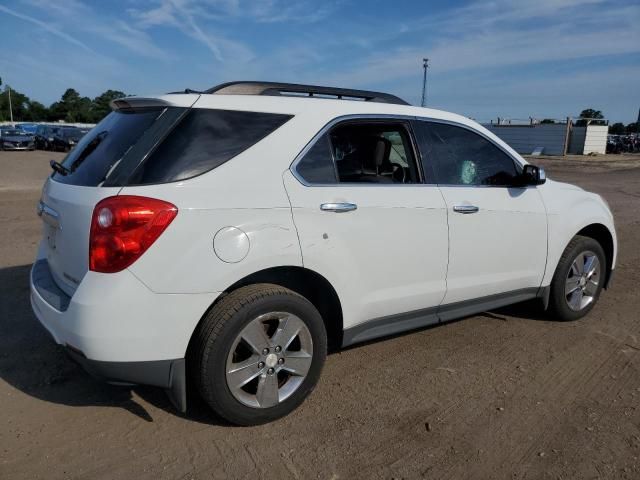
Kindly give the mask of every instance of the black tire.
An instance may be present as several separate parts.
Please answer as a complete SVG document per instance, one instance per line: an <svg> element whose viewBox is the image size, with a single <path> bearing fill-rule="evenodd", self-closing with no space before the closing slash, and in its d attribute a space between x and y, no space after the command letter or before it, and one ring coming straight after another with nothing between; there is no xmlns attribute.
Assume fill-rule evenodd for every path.
<svg viewBox="0 0 640 480"><path fill-rule="evenodd" d="M240 288L222 298L207 314L198 327L191 345L188 359L191 378L204 401L219 415L231 423L244 426L268 423L286 415L298 407L312 391L317 383L326 357L327 342L325 325L316 308L305 298L290 290L280 286L271 284L256 284ZM290 396L273 407L265 408L256 408L245 405L233 396L226 380L226 362L232 345L244 327L259 316L270 312L285 312L293 314L303 321L310 333L313 344L313 353L310 367L304 380Z"/></svg>
<svg viewBox="0 0 640 480"><path fill-rule="evenodd" d="M606 266L606 257L602 246L595 240L591 238L578 235L574 237L565 249L561 257L553 277L550 287L550 295L548 313L552 319L562 321L572 321L583 317L588 314L597 302L605 281L607 271ZM600 264L601 271L596 291L591 302L580 310L576 311L569 307L565 293L565 285L569 271L573 262L579 254L588 251L593 252L597 257Z"/></svg>

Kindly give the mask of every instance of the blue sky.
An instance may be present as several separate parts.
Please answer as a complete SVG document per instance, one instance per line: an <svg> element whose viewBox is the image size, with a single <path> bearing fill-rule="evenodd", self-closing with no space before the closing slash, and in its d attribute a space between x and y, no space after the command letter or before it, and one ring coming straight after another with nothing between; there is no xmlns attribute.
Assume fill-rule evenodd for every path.
<svg viewBox="0 0 640 480"><path fill-rule="evenodd" d="M420 100L422 56L429 57L428 106L454 111L484 121L500 116L510 118L564 118L588 107L599 109L612 121L635 122L640 106L640 2L636 0L490 0L473 2L445 1L266 0L262 1L226 0L24 0L0 1L0 75L4 82L46 104L56 101L68 86L91 98L109 88L136 94L160 93L185 88L203 89L229 80L256 79L373 89L392 92L417 105Z"/></svg>

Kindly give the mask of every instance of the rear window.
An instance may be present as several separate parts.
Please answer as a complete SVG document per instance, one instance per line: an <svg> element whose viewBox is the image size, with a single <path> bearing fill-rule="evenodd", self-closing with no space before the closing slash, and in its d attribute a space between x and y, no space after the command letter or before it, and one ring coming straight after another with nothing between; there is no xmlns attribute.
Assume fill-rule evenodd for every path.
<svg viewBox="0 0 640 480"><path fill-rule="evenodd" d="M86 186L119 186L163 183L188 179L215 168L247 149L274 131L292 117L288 115L204 109L169 108L159 108L115 111L110 114L87 134L83 137L62 163L71 173L64 175L53 173L53 179L63 183Z"/></svg>
<svg viewBox="0 0 640 480"><path fill-rule="evenodd" d="M53 177L57 182L85 186L98 186L107 179L108 175L131 148L143 135L162 113L164 109L152 109L144 111L115 111L106 116L89 134L85 135L75 148L67 156L62 163L71 173L64 175L55 172Z"/></svg>
<svg viewBox="0 0 640 480"><path fill-rule="evenodd" d="M129 184L144 184L170 182L188 179L214 169L247 149L274 131L292 117L288 115L250 112L201 109L192 109L186 115L149 157L137 170L129 181Z"/></svg>

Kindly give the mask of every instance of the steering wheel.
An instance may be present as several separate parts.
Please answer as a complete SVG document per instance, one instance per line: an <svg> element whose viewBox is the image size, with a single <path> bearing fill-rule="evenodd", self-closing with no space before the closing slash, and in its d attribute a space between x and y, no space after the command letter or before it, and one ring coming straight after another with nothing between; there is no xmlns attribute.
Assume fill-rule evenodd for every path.
<svg viewBox="0 0 640 480"><path fill-rule="evenodd" d="M400 164L391 162L391 164L393 168L392 172L392 176L395 181L399 183L405 183L406 177L406 172L404 168Z"/></svg>

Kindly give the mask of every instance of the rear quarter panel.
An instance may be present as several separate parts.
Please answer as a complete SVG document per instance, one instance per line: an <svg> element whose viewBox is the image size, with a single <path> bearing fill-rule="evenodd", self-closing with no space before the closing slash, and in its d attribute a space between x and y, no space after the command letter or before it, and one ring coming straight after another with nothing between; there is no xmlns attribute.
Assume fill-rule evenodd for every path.
<svg viewBox="0 0 640 480"><path fill-rule="evenodd" d="M167 229L145 254L128 269L152 290L159 293L193 293L220 292L251 273L271 267L291 265L303 266L297 234L292 218L290 205L282 180L282 173L304 144L288 140L301 138L293 118L275 132L234 158L213 170L194 178L180 182L123 188L121 194L146 196L171 202L178 207L178 215ZM249 253L240 261L232 264L221 260L214 250L214 236L224 227L235 227L245 232L249 242Z"/></svg>

